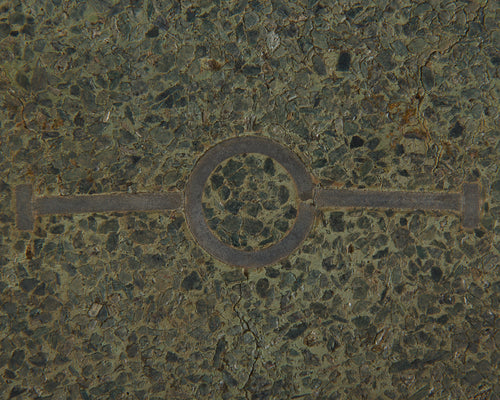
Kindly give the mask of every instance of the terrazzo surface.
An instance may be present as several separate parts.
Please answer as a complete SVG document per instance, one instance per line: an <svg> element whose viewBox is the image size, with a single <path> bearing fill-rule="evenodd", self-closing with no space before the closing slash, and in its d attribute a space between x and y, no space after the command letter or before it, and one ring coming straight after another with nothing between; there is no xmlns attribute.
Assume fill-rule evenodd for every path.
<svg viewBox="0 0 500 400"><path fill-rule="evenodd" d="M298 196L292 178L285 169L271 158L256 154L233 156L217 168L211 175L205 187L205 193L202 203L205 217L213 233L224 243L230 246L247 251L262 249L280 241L290 230L296 218L298 204L296 200Z"/></svg>
<svg viewBox="0 0 500 400"><path fill-rule="evenodd" d="M378 1L370 2L200 1L190 2L142 0L66 2L55 0L1 2L0 16L0 399L193 399L499 399L500 212L499 131L500 1ZM265 267L247 270L224 264L206 253L191 235L183 211L73 214L37 217L33 232L16 229L15 186L32 183L35 196L183 191L198 158L222 140L249 135L271 138L300 156L320 187L439 191L459 191L464 182L479 182L482 188L481 225L470 232L462 229L457 214L426 211L328 209L319 211L308 237L288 258ZM243 221L239 224L213 224L212 231L234 248L261 248L285 235L294 197L289 178L262 156L252 168L249 155L232 158L238 170L212 178L205 187L205 217ZM275 206L269 211L261 200L241 198L243 193L257 194L251 183L260 176L258 186Z"/></svg>

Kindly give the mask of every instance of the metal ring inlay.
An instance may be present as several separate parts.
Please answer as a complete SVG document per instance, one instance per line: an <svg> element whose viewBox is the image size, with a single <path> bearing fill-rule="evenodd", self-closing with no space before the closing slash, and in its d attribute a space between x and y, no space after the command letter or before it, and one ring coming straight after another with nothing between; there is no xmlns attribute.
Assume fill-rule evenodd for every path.
<svg viewBox="0 0 500 400"><path fill-rule="evenodd" d="M313 184L311 176L302 162L294 153L276 142L266 138L248 136L225 140L209 149L198 161L193 170L185 189L185 209L186 217L189 228L197 242L210 254L224 263L244 267L260 267L280 260L288 255L299 246L307 236L314 221L315 211L313 206L304 201L312 199L313 193ZM205 184L216 167L228 158L244 153L258 153L272 158L284 167L290 175L295 183L300 201L297 215L294 225L285 237L275 244L263 249L251 251L239 250L229 246L216 237L209 228L203 212L202 200Z"/></svg>

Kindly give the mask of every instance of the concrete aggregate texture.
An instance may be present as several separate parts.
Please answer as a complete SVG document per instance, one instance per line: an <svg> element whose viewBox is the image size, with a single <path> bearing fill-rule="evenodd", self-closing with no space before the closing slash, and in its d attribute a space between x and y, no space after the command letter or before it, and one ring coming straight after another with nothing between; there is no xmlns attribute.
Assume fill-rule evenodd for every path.
<svg viewBox="0 0 500 400"><path fill-rule="evenodd" d="M108 1L0 0L0 399L358 399L381 400L455 399L494 400L500 398L500 202L499 1L391 1L129 0ZM206 157L229 143L249 143L256 138L249 152L228 152L213 165Z"/></svg>

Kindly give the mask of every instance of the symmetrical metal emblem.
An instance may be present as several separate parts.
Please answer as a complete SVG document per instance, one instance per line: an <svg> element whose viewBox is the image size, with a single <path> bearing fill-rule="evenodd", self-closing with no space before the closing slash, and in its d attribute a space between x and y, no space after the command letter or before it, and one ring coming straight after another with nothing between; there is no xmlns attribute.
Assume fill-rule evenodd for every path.
<svg viewBox="0 0 500 400"><path fill-rule="evenodd" d="M223 141L210 149L197 161L184 192L86 195L38 197L34 199L32 185L21 185L16 188L16 203L17 227L22 230L33 230L35 217L53 214L179 210L183 208L189 228L195 240L207 252L224 263L247 268L264 266L278 261L286 257L299 246L309 233L317 211L329 208L372 208L410 210L430 210L460 214L463 229L473 229L479 225L480 211L480 186L476 183L464 183L461 192L429 192L381 191L354 189L325 189L315 186L312 177L298 156L277 142L262 137L246 136ZM294 225L285 237L275 244L265 248L252 251L238 250L224 243L214 235L209 228L202 209L202 196L206 181L217 166L227 159L243 153L258 153L270 157L282 165L294 180L298 195L298 211Z"/></svg>

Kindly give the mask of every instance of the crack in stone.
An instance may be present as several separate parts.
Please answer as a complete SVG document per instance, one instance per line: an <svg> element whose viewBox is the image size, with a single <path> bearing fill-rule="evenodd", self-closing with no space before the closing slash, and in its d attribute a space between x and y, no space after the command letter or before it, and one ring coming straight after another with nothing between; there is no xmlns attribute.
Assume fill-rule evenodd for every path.
<svg viewBox="0 0 500 400"><path fill-rule="evenodd" d="M239 297L237 302L233 306L233 310L238 318L243 329L241 335L243 336L246 332L250 332L254 339L255 345L254 350L255 354L250 371L244 384L240 389L245 391L245 395L246 399L250 400L248 386L250 382L255 370L255 366L261 354L260 353L261 346L259 342L258 336L251 328L248 322L241 314L238 310L237 307L243 297L242 292L242 284L239 284ZM248 276L247 279L248 282Z"/></svg>

